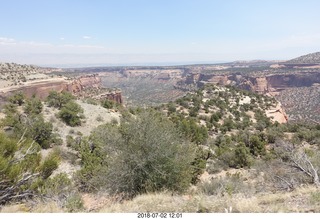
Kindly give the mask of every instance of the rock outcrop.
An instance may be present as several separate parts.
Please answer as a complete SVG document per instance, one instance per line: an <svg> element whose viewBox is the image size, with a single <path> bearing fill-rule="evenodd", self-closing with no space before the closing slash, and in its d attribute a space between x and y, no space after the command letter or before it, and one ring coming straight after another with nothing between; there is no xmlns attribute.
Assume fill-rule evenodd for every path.
<svg viewBox="0 0 320 219"><path fill-rule="evenodd" d="M91 88L97 88L95 89L101 88L102 84L101 82L101 78L97 75L94 74L94 75L81 76L75 79L70 83L67 86L66 91L70 92L76 95L86 89Z"/></svg>
<svg viewBox="0 0 320 219"><path fill-rule="evenodd" d="M44 99L48 96L50 91L55 90L53 91L61 92L68 89L68 82L66 79L62 78L56 78L52 79L40 80L32 82L28 82L22 85L8 87L6 88L0 89L0 95L6 97L11 96L14 92L18 92L21 91L25 96L29 98L33 96L34 95L39 98L43 100Z"/></svg>
<svg viewBox="0 0 320 219"><path fill-rule="evenodd" d="M229 84L230 82L227 75L207 75L201 74L199 78L200 81L206 81L213 84L220 85L224 86Z"/></svg>
<svg viewBox="0 0 320 219"><path fill-rule="evenodd" d="M271 121L280 123L287 123L288 121L288 117L280 103L280 101L276 106L276 107L268 109L266 112L267 117L271 118Z"/></svg>
<svg viewBox="0 0 320 219"><path fill-rule="evenodd" d="M186 84L195 84L199 81L200 77L200 74L198 73L189 73L188 75L187 73L186 80Z"/></svg>
<svg viewBox="0 0 320 219"><path fill-rule="evenodd" d="M117 102L115 103L123 104L123 100L121 91L117 90L116 91L112 91L110 92L104 93L98 96L98 99L107 99Z"/></svg>
<svg viewBox="0 0 320 219"><path fill-rule="evenodd" d="M188 84L195 84L202 85L208 83L216 84L225 86L231 84L236 86L242 89L244 89L259 93L259 94L276 93L291 87L309 87L315 84L320 84L320 72L309 72L311 73L289 74L278 74L267 75L262 77L242 75L241 74L219 75L198 74L192 73L188 74L185 82L188 86Z"/></svg>
<svg viewBox="0 0 320 219"><path fill-rule="evenodd" d="M102 86L101 79L98 75L86 75L88 76L83 76L73 79L59 78L55 78L43 80L28 82L22 85L14 86L9 87L0 89L0 96L4 99L10 96L14 93L20 91L25 94L26 97L30 97L35 96L43 100L49 95L50 91L56 91L58 92L67 91L71 93L76 96L85 97L88 90L93 91L92 93L98 93L103 90ZM103 91L103 95L99 98L106 98L114 101L120 104L123 104L123 101L121 91L117 90L118 91L109 91L107 92ZM87 95L91 97L93 95Z"/></svg>

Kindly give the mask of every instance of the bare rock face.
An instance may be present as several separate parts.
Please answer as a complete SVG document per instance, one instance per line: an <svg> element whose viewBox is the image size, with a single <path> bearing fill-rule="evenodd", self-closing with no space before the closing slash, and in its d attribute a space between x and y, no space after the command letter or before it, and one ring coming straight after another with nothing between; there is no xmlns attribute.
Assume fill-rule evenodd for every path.
<svg viewBox="0 0 320 219"><path fill-rule="evenodd" d="M101 88L102 84L101 83L101 79L99 76L95 75L90 75L86 76L82 76L78 78L77 78L67 85L67 89L66 90L76 95L82 91L88 88Z"/></svg>
<svg viewBox="0 0 320 219"><path fill-rule="evenodd" d="M48 96L50 91L54 90L58 92L62 92L63 90L67 90L68 81L62 78L56 78L54 79L50 79L42 80L31 82L26 83L22 85L8 87L6 88L0 89L0 95L4 97L7 97L12 95L12 93L21 91L25 96L29 98L33 96L34 95L39 98L43 100L44 99Z"/></svg>
<svg viewBox="0 0 320 219"><path fill-rule="evenodd" d="M111 92L105 93L100 95L99 98L100 99L107 99L117 102L115 103L123 104L123 100L121 91L113 91Z"/></svg>
<svg viewBox="0 0 320 219"><path fill-rule="evenodd" d="M0 89L0 97L5 98L11 96L15 92L20 91L24 93L26 97L30 97L35 96L43 100L49 95L50 91L56 91L58 92L67 91L71 93L76 96L85 96L86 90L91 90L99 91L102 87L101 78L97 75L88 75L86 76L82 76L75 79L71 80L64 78L55 78L30 82L28 82L22 85L9 87ZM123 101L121 91L110 91L103 93L105 94L99 98L106 98L114 101L120 104L123 104Z"/></svg>
<svg viewBox="0 0 320 219"><path fill-rule="evenodd" d="M186 77L186 84L195 84L199 81L200 75L199 73L189 73Z"/></svg>
<svg viewBox="0 0 320 219"><path fill-rule="evenodd" d="M215 76L210 76L212 77L208 78L208 82L213 84L220 85L224 86L229 84L231 82L228 80L228 76L226 75L213 75Z"/></svg>
<svg viewBox="0 0 320 219"><path fill-rule="evenodd" d="M260 94L264 94L268 92L268 82L266 78L267 77L258 77L254 79L256 80L255 81L253 89L254 91Z"/></svg>
<svg viewBox="0 0 320 219"><path fill-rule="evenodd" d="M278 103L275 108L268 109L266 112L267 117L272 118L270 119L274 122L277 122L281 124L282 123L287 123L288 121L288 117L281 105L282 104Z"/></svg>
<svg viewBox="0 0 320 219"><path fill-rule="evenodd" d="M261 94L276 94L288 88L295 87L310 87L316 84L320 84L320 72L316 72L311 72L298 73L286 74L273 74L264 76L256 77L258 76L241 75L241 73L235 73L227 75L222 74L220 75L205 74L201 73L190 72L188 73L184 82L187 85L196 85L200 86L208 83L220 85L224 86L229 84L234 85L242 89L249 90Z"/></svg>

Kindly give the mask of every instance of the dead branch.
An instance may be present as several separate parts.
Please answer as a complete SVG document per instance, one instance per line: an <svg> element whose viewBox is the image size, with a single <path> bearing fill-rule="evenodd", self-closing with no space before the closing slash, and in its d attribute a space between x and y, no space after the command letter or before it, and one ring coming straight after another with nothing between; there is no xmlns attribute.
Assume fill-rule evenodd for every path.
<svg viewBox="0 0 320 219"><path fill-rule="evenodd" d="M300 156L296 154L292 154L291 158L292 164L291 166L299 170L305 174L306 175L312 178L314 184L318 187L320 186L319 176L318 175L318 171L314 166L310 160L306 153L302 152L302 153Z"/></svg>
<svg viewBox="0 0 320 219"><path fill-rule="evenodd" d="M281 177L277 175L275 176L273 176L281 181L283 181L287 186L288 184L288 188L286 189L290 188L288 189L292 190L294 189L294 187L293 183L288 182L288 181Z"/></svg>

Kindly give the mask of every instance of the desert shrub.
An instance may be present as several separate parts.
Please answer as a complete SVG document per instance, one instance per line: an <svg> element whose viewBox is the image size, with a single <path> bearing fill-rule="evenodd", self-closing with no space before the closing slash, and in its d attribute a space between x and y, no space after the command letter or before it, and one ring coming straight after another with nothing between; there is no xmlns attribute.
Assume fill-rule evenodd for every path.
<svg viewBox="0 0 320 219"><path fill-rule="evenodd" d="M221 118L222 115L218 113L213 113L210 118L210 122L218 122Z"/></svg>
<svg viewBox="0 0 320 219"><path fill-rule="evenodd" d="M53 137L52 132L53 127L51 123L47 122L45 122L42 116L31 116L29 119L27 124L25 125L29 126L29 132L26 134L29 136L37 142L41 147L45 149L49 147L52 142L54 141Z"/></svg>
<svg viewBox="0 0 320 219"><path fill-rule="evenodd" d="M69 147L73 148L75 143L73 137L71 135L67 135L66 138L66 146Z"/></svg>
<svg viewBox="0 0 320 219"><path fill-rule="evenodd" d="M99 103L99 101L92 98L86 98L85 97L84 102L92 105L98 105Z"/></svg>
<svg viewBox="0 0 320 219"><path fill-rule="evenodd" d="M48 96L46 100L48 106L53 107L60 109L64 106L71 101L75 99L75 98L71 93L64 91L63 91L60 93L56 91L51 91Z"/></svg>
<svg viewBox="0 0 320 219"><path fill-rule="evenodd" d="M198 187L199 187L200 191L207 195L224 196L226 195L231 196L238 193L244 193L248 195L252 193L253 193L253 188L250 187L250 185L244 183L243 179L240 173L236 173L234 174L227 174L226 177L222 178L214 178L209 181L201 183Z"/></svg>
<svg viewBox="0 0 320 219"><path fill-rule="evenodd" d="M233 120L234 119L228 118L227 118L225 119L224 120L223 124L220 128L221 132L225 133L226 131L230 131L235 128L235 124Z"/></svg>
<svg viewBox="0 0 320 219"><path fill-rule="evenodd" d="M199 176L203 173L206 168L207 161L212 155L210 151L201 147L197 147L195 158L193 162L191 164L193 167L193 171L192 175L193 177L191 181L194 185L195 184L199 181Z"/></svg>
<svg viewBox="0 0 320 219"><path fill-rule="evenodd" d="M102 149L102 147L100 147L93 142L87 139L83 139L79 142L72 140L71 147L77 151L78 151L79 155L81 159L81 168L76 174L75 179L77 186L81 191L92 192L97 192L102 188L107 189L106 181L107 173L109 168L108 157L106 153ZM114 134L116 133L111 133Z"/></svg>
<svg viewBox="0 0 320 219"><path fill-rule="evenodd" d="M240 142L236 147L235 149L234 160L236 168L250 167L253 161L252 157L251 157L249 148L246 147L244 143Z"/></svg>
<svg viewBox="0 0 320 219"><path fill-rule="evenodd" d="M191 164L195 158L195 145L182 139L176 130L173 123L161 114L151 111L143 111L134 118L121 122L120 127L109 124L99 127L94 132L92 138L95 139L95 148L99 151L104 153L102 160L108 164L98 171L87 171L86 173L92 176L92 179L96 178L96 184L107 189L112 193L120 193L124 194L129 198L141 193L168 190L182 192L189 186L193 177L193 167ZM96 160L91 161L96 163Z"/></svg>
<svg viewBox="0 0 320 219"><path fill-rule="evenodd" d="M44 179L48 178L57 167L58 167L59 163L59 152L55 151L54 152L49 154L48 156L44 161L40 167L41 175Z"/></svg>
<svg viewBox="0 0 320 219"><path fill-rule="evenodd" d="M59 117L68 125L73 127L76 126L80 126L81 124L81 115L83 112L83 110L81 106L75 102L71 101L69 102L63 106L58 114Z"/></svg>
<svg viewBox="0 0 320 219"><path fill-rule="evenodd" d="M270 143L275 143L276 140L280 138L283 138L284 136L283 130L279 127L273 126L271 127L270 127L266 130L266 134L267 142Z"/></svg>
<svg viewBox="0 0 320 219"><path fill-rule="evenodd" d="M100 115L99 114L96 118L96 121L101 122L105 121L104 120L102 116Z"/></svg>
<svg viewBox="0 0 320 219"><path fill-rule="evenodd" d="M250 153L256 156L261 155L265 155L266 151L265 144L267 144L256 135L251 135L253 136L250 136L249 140L246 145L250 150Z"/></svg>
<svg viewBox="0 0 320 219"><path fill-rule="evenodd" d="M48 178L39 189L40 189L41 193L41 196L46 199L53 200L62 208L66 208L69 212L76 212L83 209L83 201L71 179L69 179L66 173L61 173L51 178Z"/></svg>
<svg viewBox="0 0 320 219"><path fill-rule="evenodd" d="M26 98L24 94L20 91L15 93L11 96L10 95L9 102L10 102L14 104L18 104L20 106L25 102L25 98Z"/></svg>
<svg viewBox="0 0 320 219"><path fill-rule="evenodd" d="M39 191L38 189L42 182L48 178L57 166L57 155L50 155L41 163L41 156L39 152L40 146L32 140L24 138L20 138L23 140L18 140L10 138L4 134L0 132L0 179L1 177L0 186L0 204L4 204L14 200L17 201L30 198L37 194Z"/></svg>
<svg viewBox="0 0 320 219"><path fill-rule="evenodd" d="M314 193L311 193L309 199L309 200L312 205L315 204L316 204L320 203L320 192L318 191Z"/></svg>
<svg viewBox="0 0 320 219"><path fill-rule="evenodd" d="M41 113L43 108L43 104L42 104L41 100L35 97L32 98L27 100L25 105L24 110L26 114L34 114L36 115Z"/></svg>
<svg viewBox="0 0 320 219"><path fill-rule="evenodd" d="M2 125L9 126L12 130L12 134L11 132L12 137L19 138L23 136L27 138L32 139L36 142L43 148L48 148L53 140L52 131L53 127L50 122L45 122L42 114L34 114L28 115L24 114L20 114L16 111L12 112L7 112L6 117L2 121Z"/></svg>
<svg viewBox="0 0 320 219"><path fill-rule="evenodd" d="M101 105L105 108L107 109L111 109L117 106L117 103L114 101L107 99L105 99L101 101Z"/></svg>
<svg viewBox="0 0 320 219"><path fill-rule="evenodd" d="M179 119L175 121L179 130L192 142L196 143L197 144L204 144L206 141L208 137L208 131L206 127L198 125L197 124L193 118L184 118L181 120Z"/></svg>
<svg viewBox="0 0 320 219"><path fill-rule="evenodd" d="M264 129L265 128L266 128L272 125L272 123L270 119L271 118L269 118L265 115L264 111L260 110L261 109L256 109L255 111L254 109L255 117L255 118L258 124L260 124L260 125L256 127L260 128L259 127ZM262 131L261 129L260 131Z"/></svg>
<svg viewBox="0 0 320 219"><path fill-rule="evenodd" d="M65 207L68 209L68 212L77 212L83 209L84 207L82 198L80 194L78 193L74 193L72 194L68 197L67 198Z"/></svg>
<svg viewBox="0 0 320 219"><path fill-rule="evenodd" d="M195 107L197 106L190 108L189 112L189 116L192 117L197 117L199 113L198 110L199 112L199 107Z"/></svg>
<svg viewBox="0 0 320 219"><path fill-rule="evenodd" d="M111 120L111 124L116 125L118 124L118 120L116 118L112 118Z"/></svg>
<svg viewBox="0 0 320 219"><path fill-rule="evenodd" d="M167 107L168 107L168 113L171 114L175 112L176 112L176 105L172 102L170 102Z"/></svg>
<svg viewBox="0 0 320 219"><path fill-rule="evenodd" d="M49 179L43 184L44 185L40 188L42 193L42 194L47 196L48 197L55 197L59 199L63 199L65 195L67 195L72 189L72 182L68 177L66 173L61 173Z"/></svg>
<svg viewBox="0 0 320 219"><path fill-rule="evenodd" d="M52 134L51 142L55 145L62 145L63 143L63 141L61 137L57 133L53 133L55 134Z"/></svg>
<svg viewBox="0 0 320 219"><path fill-rule="evenodd" d="M215 152L214 156L216 160L216 164L214 168L216 172L217 171L222 168L225 168L225 164L229 167L236 168L250 167L253 163L254 160L251 153L250 152L250 148L246 146L244 142L237 138L240 136L231 136L233 137L227 136L219 135L216 139L214 143L216 145L213 148Z"/></svg>

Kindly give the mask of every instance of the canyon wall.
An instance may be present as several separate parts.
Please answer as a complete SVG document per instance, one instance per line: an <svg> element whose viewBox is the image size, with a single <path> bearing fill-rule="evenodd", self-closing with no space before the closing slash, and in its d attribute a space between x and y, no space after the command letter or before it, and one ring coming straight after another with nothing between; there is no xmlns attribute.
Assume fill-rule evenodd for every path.
<svg viewBox="0 0 320 219"><path fill-rule="evenodd" d="M101 94L98 97L98 99L107 99L117 102L115 103L123 104L123 100L121 91L111 91L113 92L109 92Z"/></svg>
<svg viewBox="0 0 320 219"><path fill-rule="evenodd" d="M276 92L279 92L287 88L294 87L309 87L320 83L320 72L311 72L313 73L287 74L277 74L262 76L260 77L243 75L239 74L221 75L214 75L197 73L197 74L192 73L187 75L185 82L187 84L195 84L202 85L208 83L216 84L225 86L231 84L236 86L242 89L248 90L256 92L260 94L264 94Z"/></svg>
<svg viewBox="0 0 320 219"><path fill-rule="evenodd" d="M271 121L280 123L280 124L289 122L288 121L288 117L286 113L281 105L280 101L275 107L271 108L266 111L266 116L270 118L271 120Z"/></svg>
<svg viewBox="0 0 320 219"><path fill-rule="evenodd" d="M89 95L88 96L92 97L91 91L99 92L102 88L101 79L98 75L86 75L88 76L83 76L73 79L59 78L55 78L43 80L28 82L22 85L17 86L13 86L1 89L0 90L0 96L4 99L10 96L14 93L20 91L25 94L25 96L29 98L35 96L43 100L49 95L50 91L55 91L59 92L66 91L71 93L76 96L86 97L86 91ZM104 92L103 96L98 96L101 98L106 98L114 101L120 104L123 104L123 101L121 91L110 91L108 92Z"/></svg>
<svg viewBox="0 0 320 219"><path fill-rule="evenodd" d="M227 75L212 75L204 74L200 74L199 78L199 82L200 81L216 84L218 85L222 85L224 86L230 84L230 80L229 80Z"/></svg>
<svg viewBox="0 0 320 219"><path fill-rule="evenodd" d="M68 84L66 88L66 91L73 93L75 95L76 95L86 89L91 88L97 88L95 89L101 88L102 84L101 83L101 78L97 75L93 74L95 75L91 75L81 76L73 80L69 83Z"/></svg>

